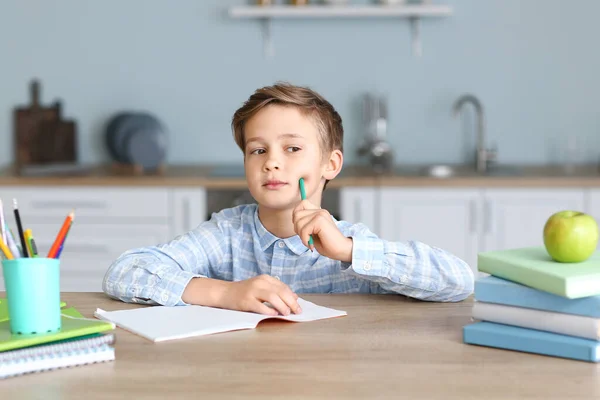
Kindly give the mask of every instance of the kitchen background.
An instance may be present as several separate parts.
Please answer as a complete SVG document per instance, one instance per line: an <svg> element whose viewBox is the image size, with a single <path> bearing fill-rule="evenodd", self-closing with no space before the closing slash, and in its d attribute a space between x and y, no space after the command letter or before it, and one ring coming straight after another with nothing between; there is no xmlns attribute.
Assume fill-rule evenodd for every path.
<svg viewBox="0 0 600 400"><path fill-rule="evenodd" d="M30 107L30 81L39 78L42 106L49 107L59 98L63 122L46 121L43 128L67 141L76 121L76 147L79 164L107 166L103 172L80 173L78 177L20 175L0 170L0 196L6 208L17 198L25 226L33 231L41 253L49 248L66 214L75 207L78 215L61 257L61 289L68 291L100 291L102 279L109 265L126 249L163 243L191 229L222 208L250 200L238 167L229 178L224 167L242 164L242 154L233 141L230 126L232 114L256 88L282 80L314 88L335 104L345 123L345 173L329 184L322 205L340 219L364 223L385 240L417 240L445 249L465 259L476 272L478 252L542 244L543 225L552 213L565 209L585 211L600 221L600 125L598 115L600 53L596 50L600 27L595 20L600 11L599 0L434 0L431 4L451 7L451 15L420 19L421 56L413 53L409 18L314 18L272 19L273 57L264 57L262 21L254 18L232 18L229 9L256 3L242 0L108 0L101 2L74 0L7 0L0 2L0 164L7 167L15 162L13 118L15 107ZM166 174L156 175L109 168L114 157L107 149L105 136L108 120L121 111L145 111L155 116L166 126ZM389 175L374 175L370 158L356 154L367 134L363 100L366 93L385 96L387 135L397 165L463 164L462 169L393 169ZM475 173L476 119L474 107L464 106L459 118L452 113L457 100L470 92L483 104L486 147L496 148L495 167ZM129 155L148 157L163 135L114 129L116 137L129 137ZM58 150L68 148L42 134L24 144L22 158L47 155L51 144ZM41 115L27 108L21 113L29 119ZM32 135L34 124L15 124ZM348 0L353 4L376 4L366 0ZM26 147L34 144L39 149L29 155ZM45 110L54 116L59 108Z"/></svg>
<svg viewBox="0 0 600 400"><path fill-rule="evenodd" d="M272 27L275 56L269 60L263 55L262 26L258 20L230 18L228 7L253 3L245 0L136 0L78 1L13 0L0 2L0 141L0 160L8 164L12 159L12 108L29 102L27 84L34 77L41 79L43 103L61 98L64 116L78 122L78 151L81 162L94 163L109 160L103 141L103 129L109 117L122 109L148 110L158 116L168 128L168 163L240 163L240 153L231 139L230 122L233 111L258 87L282 80L313 87L327 97L341 113L345 126L346 164L366 163L355 153L364 134L361 118L361 95L368 90L387 94L389 111L388 134L398 163L462 162L471 159L475 135L451 114L452 103L464 92L474 93L485 106L488 143L497 145L499 163L542 164L562 160L568 137L576 137L581 162L597 163L600 155L598 109L600 53L595 50L600 27L595 20L600 11L600 2L593 0L566 2L562 0L437 0L433 3L452 6L454 12L448 17L421 19L422 57L412 55L408 19L402 18L311 19L273 19ZM350 0L354 3L369 3L364 0Z"/></svg>

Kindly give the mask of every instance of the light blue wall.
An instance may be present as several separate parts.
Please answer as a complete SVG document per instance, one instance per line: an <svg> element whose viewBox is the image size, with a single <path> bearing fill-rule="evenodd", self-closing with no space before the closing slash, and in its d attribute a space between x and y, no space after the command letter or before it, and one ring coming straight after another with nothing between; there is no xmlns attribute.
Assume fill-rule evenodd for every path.
<svg viewBox="0 0 600 400"><path fill-rule="evenodd" d="M473 138L463 138L461 121L450 116L451 103L463 92L472 92L481 98L486 109L489 139L497 143L501 162L542 163L562 154L556 150L568 135L579 135L585 148L581 159L596 162L600 156L599 77L600 0L435 0L454 6L455 12L451 18L425 20L422 24L423 58L412 57L406 19L311 20L275 21L273 25L276 55L272 61L263 59L261 27L257 21L229 19L226 7L247 3L242 0L85 0L5 0L0 3L0 161L12 161L12 106L28 102L27 84L31 77L38 76L43 82L42 100L47 103L58 97L63 98L65 115L79 122L81 160L88 163L108 160L101 133L107 117L122 109L145 109L156 113L170 129L170 163L215 163L240 162L240 154L230 136L230 116L255 88L281 80L311 86L327 97L340 111L346 126L346 163L360 162L354 153L362 134L359 97L366 90L382 90L390 96L390 138L400 162L457 162L465 159L465 144L473 146Z"/></svg>

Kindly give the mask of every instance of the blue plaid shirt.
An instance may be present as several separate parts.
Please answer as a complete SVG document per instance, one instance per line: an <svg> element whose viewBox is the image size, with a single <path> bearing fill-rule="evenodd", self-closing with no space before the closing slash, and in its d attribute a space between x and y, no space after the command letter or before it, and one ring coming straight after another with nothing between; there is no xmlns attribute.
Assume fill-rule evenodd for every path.
<svg viewBox="0 0 600 400"><path fill-rule="evenodd" d="M250 204L222 210L193 230L177 237L168 243L130 250L124 253L111 265L104 278L103 289L108 296L127 302L173 306L186 304L181 299L184 289L193 277L205 277L229 281L245 280L261 274L268 274L287 284L295 293L364 293L383 294L394 293L429 301L461 301L473 293L474 277L471 269L464 261L445 251L419 242L391 242L379 238L364 225L333 220L344 235L353 239L352 263L347 263L331 259L309 250L297 235L282 240L268 232L259 220L257 204Z"/></svg>

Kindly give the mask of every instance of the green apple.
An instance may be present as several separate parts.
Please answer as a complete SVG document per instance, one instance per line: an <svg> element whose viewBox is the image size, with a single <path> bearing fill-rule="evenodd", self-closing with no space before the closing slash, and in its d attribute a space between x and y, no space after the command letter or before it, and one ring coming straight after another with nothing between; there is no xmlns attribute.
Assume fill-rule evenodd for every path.
<svg viewBox="0 0 600 400"><path fill-rule="evenodd" d="M599 230L596 220L591 216L582 212L576 211L561 211L552 215L547 221L544 227L543 236L545 248L551 257L556 261L566 263L574 263L583 261L589 258L595 251L597 247L599 236Z"/></svg>

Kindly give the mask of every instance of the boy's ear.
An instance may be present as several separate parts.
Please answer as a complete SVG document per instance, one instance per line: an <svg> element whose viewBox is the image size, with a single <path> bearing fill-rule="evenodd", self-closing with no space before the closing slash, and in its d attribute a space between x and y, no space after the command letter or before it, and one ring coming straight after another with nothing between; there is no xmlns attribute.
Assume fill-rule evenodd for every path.
<svg viewBox="0 0 600 400"><path fill-rule="evenodd" d="M325 169L323 173L323 177L327 180L331 180L335 178L341 171L343 164L343 153L339 150L333 150L330 155L325 166Z"/></svg>

